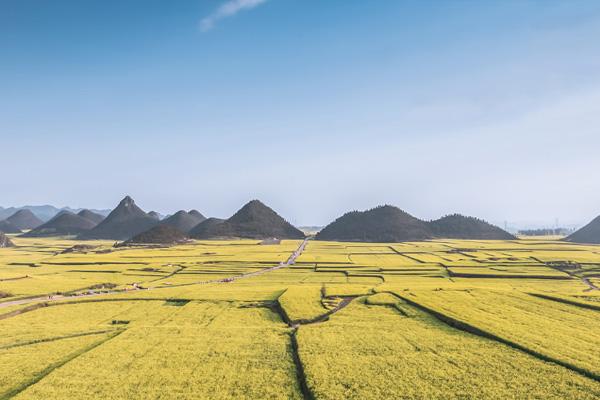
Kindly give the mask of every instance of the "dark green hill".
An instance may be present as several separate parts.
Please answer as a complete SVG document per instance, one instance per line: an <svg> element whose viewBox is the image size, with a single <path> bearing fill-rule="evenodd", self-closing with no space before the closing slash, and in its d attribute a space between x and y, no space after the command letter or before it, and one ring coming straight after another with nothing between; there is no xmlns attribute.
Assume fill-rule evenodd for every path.
<svg viewBox="0 0 600 400"><path fill-rule="evenodd" d="M375 242L391 242L418 241L428 239L432 237L427 223L418 219L394 206L384 205L365 211L353 211L345 214L328 225L319 232L314 239L319 240Z"/></svg>
<svg viewBox="0 0 600 400"><path fill-rule="evenodd" d="M22 235L24 237L38 237L53 236L74 235L78 235L95 227L96 223L77 214L66 211L61 211L60 213L49 221L34 229Z"/></svg>
<svg viewBox="0 0 600 400"><path fill-rule="evenodd" d="M208 219L205 216L198 211L194 209L193 209L188 212L188 213L193 216L201 219L202 220Z"/></svg>
<svg viewBox="0 0 600 400"><path fill-rule="evenodd" d="M188 238L184 233L173 227L168 225L159 225L150 229L135 236L123 243L123 245L144 244L163 244L167 245L188 242Z"/></svg>
<svg viewBox="0 0 600 400"><path fill-rule="evenodd" d="M363 212L357 211L349 212L322 229L316 236L316 240L347 241L378 242L391 242L418 241L437 238L469 239L476 240L511 240L516 238L507 232L478 218L464 216L457 214L450 215L431 222L426 222L416 218L394 206L384 205Z"/></svg>
<svg viewBox="0 0 600 400"><path fill-rule="evenodd" d="M103 221L106 218L102 215L98 214L86 209L83 209L76 214L81 217L82 217L91 221L96 225Z"/></svg>
<svg viewBox="0 0 600 400"><path fill-rule="evenodd" d="M137 206L131 197L126 196L119 204L104 220L91 230L83 233L78 237L81 239L99 239L126 240L157 225L159 221L152 217L147 215L144 211Z"/></svg>
<svg viewBox="0 0 600 400"><path fill-rule="evenodd" d="M286 221L273 210L258 200L252 200L244 206L229 219L220 222L215 219L205 221L192 230L190 233L192 237L200 239L246 238L253 239L262 239L274 237L280 239L299 239L304 238L304 234Z"/></svg>
<svg viewBox="0 0 600 400"><path fill-rule="evenodd" d="M598 216L588 224L570 235L563 240L575 243L590 244L600 244L600 216Z"/></svg>
<svg viewBox="0 0 600 400"><path fill-rule="evenodd" d="M478 218L465 216L458 214L452 214L430 222L429 227L433 235L438 238L485 240L514 240L516 237L500 228Z"/></svg>
<svg viewBox="0 0 600 400"><path fill-rule="evenodd" d="M193 228L206 219L206 218L196 211L195 213L191 212L187 212L182 210L161 221L161 225L166 225L171 226L175 228L184 233L188 233Z"/></svg>
<svg viewBox="0 0 600 400"><path fill-rule="evenodd" d="M216 226L221 225L226 220L218 218L212 217L206 219L197 225L188 232L189 236L193 238L202 238L207 236L209 231L210 233Z"/></svg>
<svg viewBox="0 0 600 400"><path fill-rule="evenodd" d="M6 220L19 229L24 230L33 229L43 224L43 221L33 214L33 212L27 209L19 210L9 217Z"/></svg>
<svg viewBox="0 0 600 400"><path fill-rule="evenodd" d="M21 230L14 225L8 221L4 220L5 221L0 221L0 232L11 234L16 233L21 233Z"/></svg>

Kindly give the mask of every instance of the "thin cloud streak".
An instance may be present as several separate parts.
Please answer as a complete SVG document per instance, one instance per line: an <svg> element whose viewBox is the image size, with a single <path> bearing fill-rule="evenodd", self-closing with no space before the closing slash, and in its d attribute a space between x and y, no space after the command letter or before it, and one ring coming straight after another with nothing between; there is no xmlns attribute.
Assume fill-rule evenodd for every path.
<svg viewBox="0 0 600 400"><path fill-rule="evenodd" d="M252 9L266 2L268 0L229 0L221 5L212 13L204 18L200 22L200 28L202 32L206 32L212 29L218 21L235 15L240 11Z"/></svg>

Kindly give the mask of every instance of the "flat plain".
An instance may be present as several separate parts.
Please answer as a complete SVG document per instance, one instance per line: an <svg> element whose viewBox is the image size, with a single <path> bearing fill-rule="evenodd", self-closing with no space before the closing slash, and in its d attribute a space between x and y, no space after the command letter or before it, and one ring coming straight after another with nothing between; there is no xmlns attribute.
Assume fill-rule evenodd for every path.
<svg viewBox="0 0 600 400"><path fill-rule="evenodd" d="M403 243L355 243L308 241L300 256L289 265L283 263L303 244L301 240L263 246L256 240L200 241L169 247L112 248L112 241L79 242L65 238L11 238L17 247L0 249L0 399L132 398L177 399L456 399L473 398L600 399L600 246L579 245L548 239L493 241L443 240ZM87 247L72 247L85 242Z"/></svg>

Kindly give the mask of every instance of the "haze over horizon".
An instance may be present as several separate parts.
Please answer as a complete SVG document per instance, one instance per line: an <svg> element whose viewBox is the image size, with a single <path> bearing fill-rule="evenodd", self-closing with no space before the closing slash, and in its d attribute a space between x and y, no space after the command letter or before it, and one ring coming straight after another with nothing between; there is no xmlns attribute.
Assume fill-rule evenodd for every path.
<svg viewBox="0 0 600 400"><path fill-rule="evenodd" d="M600 128L600 1L450 2L422 1L332 1L234 0L208 1L74 1L6 0L0 6L0 140L4 170L0 207L42 204L100 209L113 207L128 194L145 210L165 213L194 208L209 216L227 217L247 201L257 197L296 225L322 225L351 210L391 203L422 219L432 219L453 212L476 216L497 224L507 221L583 224L600 214L600 189L592 174L599 169Z"/></svg>

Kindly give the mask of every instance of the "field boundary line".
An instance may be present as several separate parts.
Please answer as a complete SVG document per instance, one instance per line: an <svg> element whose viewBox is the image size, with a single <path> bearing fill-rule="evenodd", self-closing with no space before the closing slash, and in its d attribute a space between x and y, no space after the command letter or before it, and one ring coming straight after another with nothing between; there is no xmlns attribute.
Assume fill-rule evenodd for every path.
<svg viewBox="0 0 600 400"><path fill-rule="evenodd" d="M36 376L28 380L14 388L0 395L0 400L7 400L17 395L40 381L55 370L63 366L71 361L116 337L126 330L120 330L115 333L107 337L77 351L68 356L62 360L50 365L43 370Z"/></svg>
<svg viewBox="0 0 600 400"><path fill-rule="evenodd" d="M230 283L242 279L262 275L266 273L281 269L281 268L288 267L294 264L296 260L303 252L307 244L309 239L305 238L301 243L297 249L292 252L286 261L282 261L277 265L255 271L229 277L217 279L180 284L151 288L155 290L167 288L180 287L198 285L217 284Z"/></svg>
<svg viewBox="0 0 600 400"><path fill-rule="evenodd" d="M149 301L165 302L173 299L171 298L145 297L127 298L87 298L79 299L75 297L72 301L68 298L63 298L64 301L49 303L37 303L30 306L1 315L0 316L0 320L17 316L41 308L62 306L78 304L109 302ZM187 299L176 299L179 300L186 300L191 302L208 303L216 303L214 304L223 303L255 303L251 300L240 300L234 301L228 300L206 299Z"/></svg>
<svg viewBox="0 0 600 400"><path fill-rule="evenodd" d="M583 283L585 283L588 287L589 288L583 291L585 291L600 290L600 288L595 285L588 277L582 277L581 279Z"/></svg>
<svg viewBox="0 0 600 400"><path fill-rule="evenodd" d="M485 273L481 274L462 272L455 272L448 268L460 268L460 266L446 267L450 277L460 278L491 279L528 279L551 280L573 280L573 277L568 275L564 276L541 275L527 274L495 274Z"/></svg>
<svg viewBox="0 0 600 400"><path fill-rule="evenodd" d="M114 329L105 329L105 330L82 332L73 334L54 337L42 339L33 340L25 342L20 343L16 343L8 345L0 346L0 350L4 350L13 348L26 346L56 341L60 340L73 338L100 334L112 332L117 331Z"/></svg>
<svg viewBox="0 0 600 400"><path fill-rule="evenodd" d="M554 265L550 262L545 262L536 257L532 256L530 258L545 265L547 267L565 273L573 279L580 280L589 288L583 291L587 291L600 290L600 288L596 286L593 282L589 280L589 278L585 276L581 277L577 275L571 270L565 269L566 270L561 269ZM581 266L578 262L577 265Z"/></svg>
<svg viewBox="0 0 600 400"><path fill-rule="evenodd" d="M76 295L71 297L65 297L57 299L52 302L45 301L36 303L17 310L0 315L0 320L11 318L42 308L87 303L119 301L165 301L168 299L162 298L97 298L99 299L91 298L78 298Z"/></svg>
<svg viewBox="0 0 600 400"><path fill-rule="evenodd" d="M421 260L408 255L405 253L401 252L396 249L391 245L387 247L389 248L395 253L399 255L403 256L412 260L420 264L423 264L426 263Z"/></svg>
<svg viewBox="0 0 600 400"><path fill-rule="evenodd" d="M357 296L340 296L341 300L342 299L338 305L332 309L320 315L310 319L303 319L292 321L292 325L308 325L318 323L326 322L329 318L331 316L340 311L346 307L355 299L363 296L361 295Z"/></svg>
<svg viewBox="0 0 600 400"><path fill-rule="evenodd" d="M0 315L0 320L2 320L17 316L37 309L47 307L51 305L45 302L40 302L14 311L3 314Z"/></svg>
<svg viewBox="0 0 600 400"><path fill-rule="evenodd" d="M329 298L340 298L341 300L339 304L331 310L327 310L323 313L312 318L291 319L278 299L285 293L285 291L273 301L273 305L276 311L287 325L296 330L299 326L325 322L329 319L329 317L345 308L355 299L365 295L347 296L322 296L321 300Z"/></svg>
<svg viewBox="0 0 600 400"><path fill-rule="evenodd" d="M456 319L422 304L394 292L387 292L417 308L428 313L440 321L456 329L504 344L528 354L544 361L553 363L568 369L582 375L595 381L600 382L600 375L586 369L547 355L505 338L479 328L469 323Z"/></svg>
<svg viewBox="0 0 600 400"><path fill-rule="evenodd" d="M544 299L561 303L596 311L600 311L600 305L596 305L592 304L582 303L575 300L566 299L539 293L527 293L528 295Z"/></svg>
<svg viewBox="0 0 600 400"><path fill-rule="evenodd" d="M308 385L303 363L300 358L299 351L299 347L296 336L300 325L294 325L279 301L279 298L288 290L286 289L274 300L266 301L259 304L255 304L256 307L265 307L267 308L281 318L282 322L293 329L289 333L291 349L292 360L295 367L296 377L302 396L304 400L315 400L316 397Z"/></svg>
<svg viewBox="0 0 600 400"><path fill-rule="evenodd" d="M22 276L10 278L0 278L0 282L13 281L18 280L31 278L29 276L25 275L26 276Z"/></svg>
<svg viewBox="0 0 600 400"><path fill-rule="evenodd" d="M230 283L240 279L252 277L293 265L298 257L302 254L308 242L309 238L305 238L301 243L297 249L292 252L286 261L283 261L276 265L256 271L230 277L215 280L203 281L165 286L142 289L137 290L156 290L196 285L215 284ZM13 300L4 302L0 302L0 308L15 305L34 303L40 302L48 305L52 302L65 299L71 297L77 298L78 296L70 296L58 295L54 298L48 299L44 296L37 295L17 300ZM96 292L79 296L79 297L93 297L107 295L114 295L126 293L130 293L132 291L124 290L116 290L97 293ZM67 292L72 293L78 290L84 290L85 288ZM1 320L2 315L0 315Z"/></svg>
<svg viewBox="0 0 600 400"><path fill-rule="evenodd" d="M2 299L3 301L0 302L0 308L1 308L12 305L27 304L26 300L36 300L44 298L37 294L36 295L15 296Z"/></svg>
<svg viewBox="0 0 600 400"><path fill-rule="evenodd" d="M292 352L293 362L296 367L296 373L301 392L305 400L315 400L316 397L310 388L307 379L304 367L304 365L301 360L299 352L299 347L297 337L298 328L294 328L290 334L291 348Z"/></svg>

